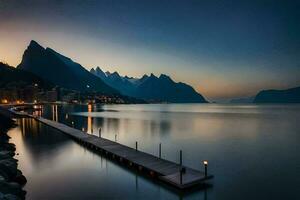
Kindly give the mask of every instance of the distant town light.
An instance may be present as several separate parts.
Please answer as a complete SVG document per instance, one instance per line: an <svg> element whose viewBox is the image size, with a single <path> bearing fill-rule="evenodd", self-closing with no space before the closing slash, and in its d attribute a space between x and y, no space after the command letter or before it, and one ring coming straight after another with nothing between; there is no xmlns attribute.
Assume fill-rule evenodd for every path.
<svg viewBox="0 0 300 200"><path fill-rule="evenodd" d="M4 104L7 104L8 102L8 100L6 99L2 99L2 101L0 101Z"/></svg>
<svg viewBox="0 0 300 200"><path fill-rule="evenodd" d="M38 87L38 84L36 83L33 85L36 87Z"/></svg>
<svg viewBox="0 0 300 200"><path fill-rule="evenodd" d="M37 100L34 100L35 105L37 102Z"/></svg>
<svg viewBox="0 0 300 200"><path fill-rule="evenodd" d="M90 88L90 86L88 85L85 86L88 88Z"/></svg>

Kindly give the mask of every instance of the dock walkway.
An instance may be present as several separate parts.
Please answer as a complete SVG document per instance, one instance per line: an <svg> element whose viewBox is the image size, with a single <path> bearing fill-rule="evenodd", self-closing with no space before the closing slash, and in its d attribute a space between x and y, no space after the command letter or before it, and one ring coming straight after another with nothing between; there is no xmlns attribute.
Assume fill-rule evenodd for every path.
<svg viewBox="0 0 300 200"><path fill-rule="evenodd" d="M170 184L174 186L179 189L186 189L204 182L209 179L214 177L210 175L205 176L205 173L170 161L166 160L144 152L139 151L135 149L107 139L88 134L84 132L61 123L50 120L44 118L31 115L23 112L21 113L14 111L12 108L11 110L15 114L23 117L25 116L33 118L40 122L41 122L70 136L77 141L93 149L110 155L121 162L126 163L131 166L136 166L140 170L148 173L152 176L156 177L163 182ZM185 169L182 173L180 172L183 167Z"/></svg>

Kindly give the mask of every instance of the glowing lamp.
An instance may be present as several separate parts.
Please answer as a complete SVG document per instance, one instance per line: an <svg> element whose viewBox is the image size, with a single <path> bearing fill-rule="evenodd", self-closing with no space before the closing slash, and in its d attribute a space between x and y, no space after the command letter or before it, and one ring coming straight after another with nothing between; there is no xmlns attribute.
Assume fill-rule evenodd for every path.
<svg viewBox="0 0 300 200"><path fill-rule="evenodd" d="M203 163L205 167L205 177L207 177L207 171L208 161L206 160L204 160Z"/></svg>

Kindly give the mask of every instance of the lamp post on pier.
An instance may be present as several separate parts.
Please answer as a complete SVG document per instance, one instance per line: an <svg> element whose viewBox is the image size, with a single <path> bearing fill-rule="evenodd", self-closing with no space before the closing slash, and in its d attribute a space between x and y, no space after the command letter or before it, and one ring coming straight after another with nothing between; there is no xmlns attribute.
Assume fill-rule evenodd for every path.
<svg viewBox="0 0 300 200"><path fill-rule="evenodd" d="M207 177L207 171L208 161L206 160L204 160L203 163L205 167L205 177Z"/></svg>

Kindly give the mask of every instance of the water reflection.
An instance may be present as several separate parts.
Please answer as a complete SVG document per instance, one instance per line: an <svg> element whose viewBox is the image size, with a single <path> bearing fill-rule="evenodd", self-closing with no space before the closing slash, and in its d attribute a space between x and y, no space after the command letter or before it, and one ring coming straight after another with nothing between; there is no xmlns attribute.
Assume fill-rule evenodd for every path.
<svg viewBox="0 0 300 200"><path fill-rule="evenodd" d="M22 145L26 150L30 151L30 158L27 158L35 162L39 162L39 160L44 159L44 150L48 151L47 152L47 157L56 156L56 154L62 151L68 145L72 143L69 139L65 137L59 132L55 130L51 130L51 134L48 134L50 127L44 126L40 123L35 120L31 119L27 119L23 118L23 119L18 120L19 128L20 126L22 136L21 141L17 142L19 143L22 141ZM50 145L52 148L48 148Z"/></svg>
<svg viewBox="0 0 300 200"><path fill-rule="evenodd" d="M183 164L198 169L203 169L202 160L209 160L209 171L215 175L213 188L188 195L181 195L165 189L110 162L75 144L62 139L44 149L39 146L38 141L30 142L31 138L52 134L52 131L46 130L30 122L20 127L21 137L19 142L24 149L19 151L28 153L28 160L35 160L31 162L24 161L26 166L30 166L36 162L45 161L41 155L49 155L48 159L61 163L57 166L51 165L55 172L64 177L72 176L72 181L78 181L79 185L84 185L83 190L92 191L94 196L85 195L93 200L97 197L108 198L124 198L124 194L130 199L136 198L144 199L145 195L150 199L249 199L300 199L297 190L300 184L294 174L300 174L299 168L300 160L299 156L296 152L300 151L298 142L300 138L299 131L300 105L266 105L262 106L254 105L205 105L192 104L188 105L116 105L96 106L90 105L76 106L72 105L44 106L41 112L41 116L71 125L74 121L74 127L80 130L84 129L89 134L98 135L101 128L101 136L113 140L117 134L117 141L128 146L135 147L135 141L139 141L139 149L158 156L158 145L162 143L162 157L177 162L179 158L178 153L179 149L183 149ZM62 182L71 186L61 193L72 192L70 188L82 191L79 186L68 180ZM290 184L273 184L278 178ZM44 180L33 174L32 178L39 182ZM56 153L49 153L49 149L61 149ZM31 152L36 148L43 149L41 153ZM31 159L32 155L37 154L38 159ZM50 177L53 187L56 180ZM42 139L45 146L48 139ZM41 177L48 177L43 172ZM288 195L283 191L289 191ZM52 173L50 169L47 173Z"/></svg>
<svg viewBox="0 0 300 200"><path fill-rule="evenodd" d="M27 190L27 199L128 199L173 199L182 198L184 194L178 194L169 188L165 188L135 173L108 160L104 157L83 147L71 140L65 135L32 119L22 119L18 121L19 127L12 129L9 133L17 147L17 152L20 153L17 157L21 169L29 181L25 186L25 190ZM199 191L197 196L200 198L203 192Z"/></svg>

